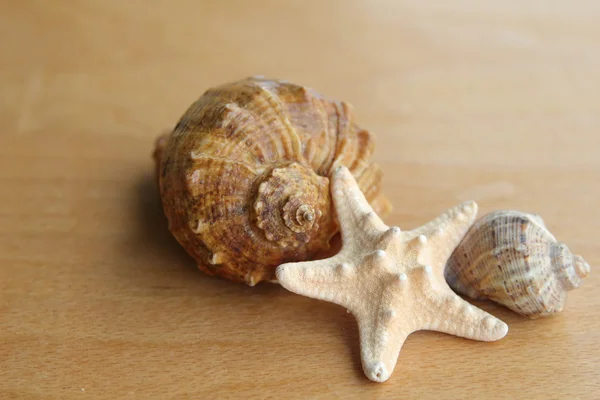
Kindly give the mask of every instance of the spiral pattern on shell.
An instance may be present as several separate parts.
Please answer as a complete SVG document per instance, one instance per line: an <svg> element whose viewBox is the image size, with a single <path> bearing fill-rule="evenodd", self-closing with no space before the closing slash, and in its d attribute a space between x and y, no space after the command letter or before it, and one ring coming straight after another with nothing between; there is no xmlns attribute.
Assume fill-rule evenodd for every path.
<svg viewBox="0 0 600 400"><path fill-rule="evenodd" d="M296 247L309 241L311 236L319 229L318 221L322 215L322 209L330 208L328 196L320 196L327 188L327 180L316 175L307 177L303 167L297 163L293 163L285 167L279 167L272 170L267 178L260 183L254 207L258 227L263 230L266 239L275 242L282 247ZM273 218L273 210L278 211L282 219Z"/></svg>
<svg viewBox="0 0 600 400"><path fill-rule="evenodd" d="M350 106L346 103L327 100L313 90L286 82L257 78L248 78L209 89L185 112L171 134L158 139L155 151L162 202L172 234L197 262L200 269L209 274L252 285L264 280L276 281L274 269L283 262L307 260L329 247L329 241L338 231L329 190L329 174L337 165L346 165L357 179L365 195L377 212L387 215L391 207L381 190L382 171L370 158L374 150L373 134L355 125Z"/></svg>

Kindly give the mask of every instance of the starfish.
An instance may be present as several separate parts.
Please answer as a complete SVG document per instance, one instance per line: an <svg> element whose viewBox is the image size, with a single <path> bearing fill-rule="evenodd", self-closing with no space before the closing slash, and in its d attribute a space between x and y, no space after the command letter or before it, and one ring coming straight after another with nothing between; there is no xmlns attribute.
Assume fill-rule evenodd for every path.
<svg viewBox="0 0 600 400"><path fill-rule="evenodd" d="M362 367L366 377L377 382L387 381L394 369L402 346L408 335L419 330L432 330L481 341L499 340L507 334L508 328L504 322L465 301L450 289L444 278L443 271L447 260L474 221L477 211L477 203L469 201L450 209L434 220L414 230L404 231L397 227L388 227L375 213L360 190L355 179L346 167L340 166L332 174L331 190L343 242L341 250L329 259L281 264L276 271L277 279L283 287L292 292L309 297L334 303L346 308L357 320L359 331Z"/></svg>

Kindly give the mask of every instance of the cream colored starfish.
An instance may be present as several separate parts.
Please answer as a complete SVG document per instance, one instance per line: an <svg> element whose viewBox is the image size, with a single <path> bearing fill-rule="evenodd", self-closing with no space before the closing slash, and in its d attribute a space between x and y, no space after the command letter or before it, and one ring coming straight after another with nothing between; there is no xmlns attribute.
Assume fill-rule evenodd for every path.
<svg viewBox="0 0 600 400"><path fill-rule="evenodd" d="M383 382L389 378L396 364L400 350L407 336L416 330L433 330L467 338L484 341L498 340L506 335L508 328L504 322L464 301L450 289L444 279L443 270L447 260L473 222L477 213L477 205L473 202L466 202L449 210L434 220L414 230L402 232L398 227L389 227L375 214L347 168L339 167L332 175L332 194L340 226L343 244L339 253L331 258L322 260L282 264L276 269L277 278L283 287L298 294L335 303L344 307L355 316L359 327L362 366L367 377L374 381Z"/></svg>

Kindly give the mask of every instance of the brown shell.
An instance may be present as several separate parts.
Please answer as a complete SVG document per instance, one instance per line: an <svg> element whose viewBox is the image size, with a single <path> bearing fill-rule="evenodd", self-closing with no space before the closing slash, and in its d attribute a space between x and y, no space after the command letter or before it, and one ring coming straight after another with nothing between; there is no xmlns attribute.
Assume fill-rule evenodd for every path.
<svg viewBox="0 0 600 400"><path fill-rule="evenodd" d="M369 160L374 150L373 134L355 125L350 106L346 103L327 100L313 90L286 82L255 78L248 78L210 89L190 106L171 133L157 140L155 154L162 201L172 234L197 262L200 269L207 273L250 285L266 280L276 281L275 268L285 262L308 260L329 247L329 242L338 230L329 190L329 174L337 165L345 165L350 169L375 210L382 215L388 214L392 206L380 191L382 174L380 168Z"/></svg>

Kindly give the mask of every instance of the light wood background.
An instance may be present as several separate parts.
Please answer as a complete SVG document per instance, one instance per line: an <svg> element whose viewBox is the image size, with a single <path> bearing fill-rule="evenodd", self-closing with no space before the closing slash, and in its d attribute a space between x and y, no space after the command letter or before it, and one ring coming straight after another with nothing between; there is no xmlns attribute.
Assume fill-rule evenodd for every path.
<svg viewBox="0 0 600 400"><path fill-rule="evenodd" d="M597 214L600 192L600 5L598 1L417 1L119 1L0 1L0 399L57 398L155 399L160 398L457 398L597 399L600 395L600 270L599 220ZM151 153L156 134L173 126L188 105L208 87L258 73L311 86L330 97L352 102L361 125L377 133L377 158L385 172L384 188L396 208L387 221L409 230L463 200L477 200L482 214L502 207L540 213L553 233L593 266L582 288L571 292L565 312L549 319L530 321L489 303L477 303L510 324L509 336L496 343L482 343L431 332L415 332L406 342L391 380L381 385L366 380L360 367L357 329L351 316L337 306L294 295L271 283L251 288L203 276L168 233L154 183Z"/></svg>

